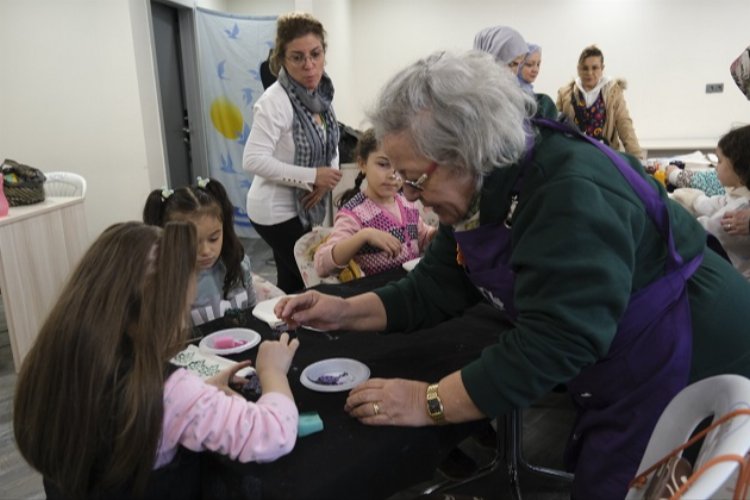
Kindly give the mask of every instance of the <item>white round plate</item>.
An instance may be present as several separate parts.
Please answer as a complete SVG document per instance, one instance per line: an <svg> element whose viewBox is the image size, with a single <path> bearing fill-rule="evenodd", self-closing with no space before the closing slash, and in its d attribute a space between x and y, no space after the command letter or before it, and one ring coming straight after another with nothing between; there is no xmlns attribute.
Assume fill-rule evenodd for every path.
<svg viewBox="0 0 750 500"><path fill-rule="evenodd" d="M366 365L356 360L348 358L331 358L311 364L302 371L300 379L301 383L306 387L312 390L320 392L332 392L347 391L368 379L370 375L370 370Z"/></svg>
<svg viewBox="0 0 750 500"><path fill-rule="evenodd" d="M215 332L203 338L199 344L199 348L207 352L222 355L239 353L252 348L259 344L261 340L260 334L253 330L242 328L233 328L231 329L226 329ZM224 349L215 348L213 342L218 337L231 337L237 340L242 340L246 343L235 347Z"/></svg>
<svg viewBox="0 0 750 500"><path fill-rule="evenodd" d="M414 269L421 259L421 257L404 262L402 265L403 269L404 269L408 272L409 272Z"/></svg>

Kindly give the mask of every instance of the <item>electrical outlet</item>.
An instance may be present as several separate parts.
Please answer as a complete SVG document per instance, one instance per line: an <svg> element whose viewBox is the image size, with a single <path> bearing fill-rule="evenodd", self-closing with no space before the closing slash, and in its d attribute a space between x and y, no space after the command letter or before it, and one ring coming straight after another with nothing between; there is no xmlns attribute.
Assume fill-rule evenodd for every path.
<svg viewBox="0 0 750 500"><path fill-rule="evenodd" d="M723 91L723 83L708 83L705 88L705 92L708 93L722 93Z"/></svg>

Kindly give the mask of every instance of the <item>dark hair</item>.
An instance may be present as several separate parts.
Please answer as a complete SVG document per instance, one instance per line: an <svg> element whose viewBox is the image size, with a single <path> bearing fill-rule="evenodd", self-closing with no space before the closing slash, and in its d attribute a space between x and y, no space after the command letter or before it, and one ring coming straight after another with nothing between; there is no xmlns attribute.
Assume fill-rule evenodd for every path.
<svg viewBox="0 0 750 500"><path fill-rule="evenodd" d="M599 57L603 66L604 62L603 52L595 45L590 45L583 49L579 57L578 64L580 66L586 58L593 57Z"/></svg>
<svg viewBox="0 0 750 500"><path fill-rule="evenodd" d="M44 323L34 344L22 364L15 391L13 424L16 442L23 458L69 498L104 497L107 490L133 484L134 493L142 492L154 465L163 423L163 394L168 362L187 342L188 291L196 269L196 233L193 225L185 222L168 223L164 230L135 221L111 226L91 245L72 274Z"/></svg>
<svg viewBox="0 0 750 500"><path fill-rule="evenodd" d="M324 52L327 50L326 36L326 32L321 22L308 13L300 12L292 12L279 17L277 21L277 27L275 44L270 59L270 69L273 74L277 75L282 67L286 54L286 45L296 38L312 34L319 38Z"/></svg>
<svg viewBox="0 0 750 500"><path fill-rule="evenodd" d="M223 286L224 297L226 300L228 292L237 286L246 286L241 268L241 264L245 255L244 248L234 229L233 214L234 209L224 187L218 180L208 179L201 182L207 182L203 188L198 184L177 189L173 192L166 190L158 189L151 192L146 201L143 212L143 219L145 223L162 227L168 222L175 219L177 214L187 217L210 215L217 217L222 222L223 234L223 242L220 257L226 269L226 273Z"/></svg>
<svg viewBox="0 0 750 500"><path fill-rule="evenodd" d="M361 134L354 152L355 159L358 165L361 166L366 164L371 153L377 150L379 145L375 135L374 129L370 128ZM337 201L337 207L340 208L347 202L360 192L362 183L366 176L364 171L360 171L356 177L354 187L342 192Z"/></svg>
<svg viewBox="0 0 750 500"><path fill-rule="evenodd" d="M723 155L731 161L735 172L742 181L745 186L750 187L750 124L742 127L735 129L722 136L718 143L718 147L720 148Z"/></svg>

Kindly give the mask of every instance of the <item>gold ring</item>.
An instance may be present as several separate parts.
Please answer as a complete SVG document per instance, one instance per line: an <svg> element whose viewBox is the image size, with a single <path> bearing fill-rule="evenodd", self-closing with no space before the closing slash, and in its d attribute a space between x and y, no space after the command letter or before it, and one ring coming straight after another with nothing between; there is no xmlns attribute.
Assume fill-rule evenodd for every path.
<svg viewBox="0 0 750 500"><path fill-rule="evenodd" d="M378 403L377 402L373 402L372 404L374 413L374 416L376 416L380 414L380 407Z"/></svg>

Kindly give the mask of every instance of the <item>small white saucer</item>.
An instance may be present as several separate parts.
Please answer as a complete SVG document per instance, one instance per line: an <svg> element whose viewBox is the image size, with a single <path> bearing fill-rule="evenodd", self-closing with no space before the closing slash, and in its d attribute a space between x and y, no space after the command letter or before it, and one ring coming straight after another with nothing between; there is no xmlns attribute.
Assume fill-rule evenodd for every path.
<svg viewBox="0 0 750 500"><path fill-rule="evenodd" d="M420 257L407 261L402 264L403 269L409 272L414 269L421 259L421 257Z"/></svg>
<svg viewBox="0 0 750 500"><path fill-rule="evenodd" d="M286 323L275 315L274 309L279 300L285 297L291 297L295 295L285 295L258 302L255 306L252 313L255 317L265 322L274 329Z"/></svg>
<svg viewBox="0 0 750 500"><path fill-rule="evenodd" d="M223 355L239 353L252 348L259 344L261 340L260 334L253 330L242 328L234 328L217 331L203 338L199 344L199 348L204 351L215 354ZM232 348L218 348L214 347L214 341L221 337L229 337L238 341L245 342Z"/></svg>
<svg viewBox="0 0 750 500"><path fill-rule="evenodd" d="M358 385L368 379L370 375L370 369L364 364L356 360L348 358L331 358L311 364L302 371L300 378L301 384L312 390L320 392L334 392L347 391Z"/></svg>

